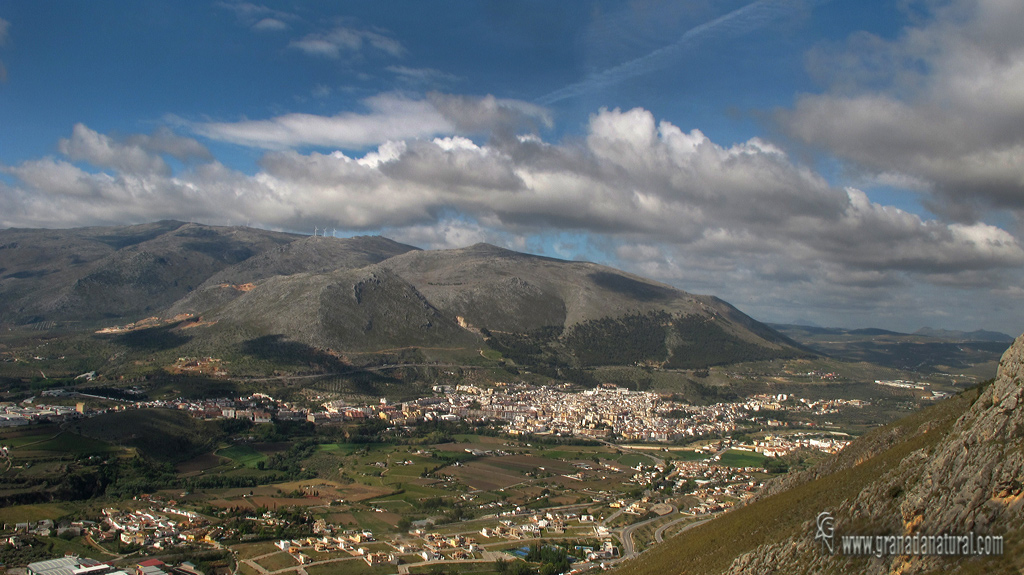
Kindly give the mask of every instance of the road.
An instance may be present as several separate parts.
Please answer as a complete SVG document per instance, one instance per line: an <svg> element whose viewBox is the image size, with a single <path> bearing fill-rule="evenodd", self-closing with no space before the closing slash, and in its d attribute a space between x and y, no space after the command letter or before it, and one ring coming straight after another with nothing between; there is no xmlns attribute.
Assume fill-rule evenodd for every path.
<svg viewBox="0 0 1024 575"><path fill-rule="evenodd" d="M666 524L658 528L655 533L655 538L656 542L660 543L664 540L663 535L666 530L671 527L681 522L694 517L689 515L687 516L681 517ZM681 533L702 524L715 518L718 515L716 514L695 522L683 528L680 532Z"/></svg>
<svg viewBox="0 0 1024 575"><path fill-rule="evenodd" d="M619 536L620 541L622 542L623 550L619 560L624 560L630 558L636 554L632 535L638 529L652 522L662 519L663 515L629 525L621 529ZM678 510L673 504L671 513L676 513Z"/></svg>

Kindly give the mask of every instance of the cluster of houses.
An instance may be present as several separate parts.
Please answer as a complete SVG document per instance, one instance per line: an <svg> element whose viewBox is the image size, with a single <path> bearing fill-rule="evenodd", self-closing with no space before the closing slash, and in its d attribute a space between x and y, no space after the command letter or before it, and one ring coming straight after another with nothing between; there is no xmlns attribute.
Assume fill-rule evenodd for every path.
<svg viewBox="0 0 1024 575"><path fill-rule="evenodd" d="M387 564L398 565L402 556L413 557L418 561L480 560L484 552L482 545L500 540L524 540L539 537L543 534L564 533L569 521L592 526L598 538L603 540L601 547L585 549L589 559L607 559L619 556L607 527L594 525L594 516L568 510L539 513L520 510L508 513L506 518L499 519L496 526L481 528L477 536L470 534L453 534L447 535L416 528L403 535L378 541L372 531L342 530L319 519L313 526L315 536L297 539L276 541L276 547L292 556L298 564L303 565L313 562L311 550L318 554L336 552L341 552L360 557L370 566ZM515 516L521 519L508 518Z"/></svg>
<svg viewBox="0 0 1024 575"><path fill-rule="evenodd" d="M103 510L104 518L103 522L112 532L116 532L121 541L126 544L163 549L186 543L204 543L214 545L220 528L211 528L209 521L200 515L189 511L168 507L161 509L122 510L107 508ZM102 537L109 538L109 534Z"/></svg>
<svg viewBox="0 0 1024 575"><path fill-rule="evenodd" d="M724 510L743 500L751 497L763 484L751 474L763 470L760 468L740 468L718 465L708 461L675 461L676 474L676 488L682 488L688 479L692 479L697 486L690 494L702 501L686 511L700 515Z"/></svg>
<svg viewBox="0 0 1024 575"><path fill-rule="evenodd" d="M767 435L761 440L754 441L752 447L746 448L740 446L735 449L755 451L769 457L776 457L783 456L800 449L813 449L832 454L837 453L850 444L848 440L825 436L814 436L803 433L799 433L787 436Z"/></svg>
<svg viewBox="0 0 1024 575"><path fill-rule="evenodd" d="M47 537L68 535L76 537L86 534L90 535L99 540L103 539L105 535L101 525L95 522L86 520L55 522L49 518L31 522L22 522L4 525L5 534L0 537L0 544L16 547L21 547L26 536L34 536Z"/></svg>

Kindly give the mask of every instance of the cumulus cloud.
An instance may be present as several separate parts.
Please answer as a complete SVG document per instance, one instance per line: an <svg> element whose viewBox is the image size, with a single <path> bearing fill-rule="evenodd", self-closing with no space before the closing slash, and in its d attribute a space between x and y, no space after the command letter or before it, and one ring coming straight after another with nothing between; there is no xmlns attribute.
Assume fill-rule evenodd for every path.
<svg viewBox="0 0 1024 575"><path fill-rule="evenodd" d="M483 241L514 247L542 245L559 255L601 252L624 268L696 291L707 291L743 303L746 310L779 309L779 301L812 301L853 314L863 306L880 305L879 292L923 285L936 289L995 289L1020 276L1024 250L1015 236L1004 229L980 222L949 224L872 202L861 190L836 188L772 144L756 139L724 147L697 130L685 131L642 110L602 110L592 116L584 139L552 144L535 134L480 143L458 135L395 138L362 155L274 150L263 155L257 174L243 174L210 159L204 147L168 132L113 138L79 124L58 147L65 158L45 158L3 168L17 183L0 187L0 225L53 225L128 222L173 218L219 223L250 221L278 229L308 230L315 225L355 231L385 231L394 238L426 247L453 247ZM500 104L450 98L452 107L464 101L471 119L477 110L500 110ZM397 103L428 107L446 130L457 130L428 100ZM172 155L192 160L174 172L162 158ZM87 171L73 162L86 162L99 171ZM589 247L573 247L583 237ZM892 297L887 305L908 300ZM295 141L310 142L309 133Z"/></svg>
<svg viewBox="0 0 1024 575"><path fill-rule="evenodd" d="M176 134L166 127L160 127L150 135L136 134L126 138L125 142L129 145L137 146L151 153L167 155L186 163L196 161L213 161L213 156L206 147L194 139L180 136Z"/></svg>
<svg viewBox="0 0 1024 575"><path fill-rule="evenodd" d="M428 224L421 224L386 230L387 236L399 242L417 246L426 249L449 249L465 247L483 242L499 245L506 245L510 243L500 234L475 222L469 222L453 218L444 218L436 223Z"/></svg>
<svg viewBox="0 0 1024 575"><path fill-rule="evenodd" d="M460 132L474 134L479 133L496 132L507 135L524 131L534 131L540 127L551 127L553 123L552 116L546 108L522 101L510 99L500 99L490 95L482 97L429 93L426 100Z"/></svg>
<svg viewBox="0 0 1024 575"><path fill-rule="evenodd" d="M856 34L843 45L818 48L809 59L810 69L831 88L826 93L803 95L792 110L780 111L777 117L782 126L798 140L822 146L854 165L889 182L902 180L931 194L929 206L940 214L965 222L973 222L988 208L1024 210L1024 37L1019 32L1019 23L1024 21L1024 3L993 0L959 0L930 4L929 16L890 41L865 33Z"/></svg>
<svg viewBox="0 0 1024 575"><path fill-rule="evenodd" d="M161 128L151 135L133 135L120 141L90 129L83 124L75 124L70 138L62 139L58 142L58 150L73 161L84 161L101 168L111 168L123 173L142 174L152 173L169 174L170 168L162 156L167 155L184 162L195 160L211 160L212 156L203 145L192 139L178 136L166 128Z"/></svg>

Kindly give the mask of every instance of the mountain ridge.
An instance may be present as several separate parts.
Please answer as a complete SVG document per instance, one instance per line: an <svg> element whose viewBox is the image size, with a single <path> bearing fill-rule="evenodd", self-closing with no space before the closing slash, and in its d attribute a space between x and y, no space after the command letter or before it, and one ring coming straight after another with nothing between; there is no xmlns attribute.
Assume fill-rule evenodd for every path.
<svg viewBox="0 0 1024 575"><path fill-rule="evenodd" d="M698 295L603 265L521 253L484 243L451 250L424 250L377 236L333 238L169 221L134 226L59 230L0 230L0 322L10 329L121 330L155 329L154 337L107 337L106 343L145 342L142 348L187 356L238 355L268 336L322 350L363 352L406 347L452 348L467 351L492 347L517 365L527 365L555 377L565 369L599 365L603 357L614 357L614 365L643 365L694 368L746 360L788 357L808 353L794 342L714 296Z"/></svg>

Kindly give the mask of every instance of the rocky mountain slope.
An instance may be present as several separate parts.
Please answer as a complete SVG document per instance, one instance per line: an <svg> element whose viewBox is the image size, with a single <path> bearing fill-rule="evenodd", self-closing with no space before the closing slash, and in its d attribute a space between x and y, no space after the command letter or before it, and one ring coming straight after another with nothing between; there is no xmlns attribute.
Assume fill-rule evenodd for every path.
<svg viewBox="0 0 1024 575"><path fill-rule="evenodd" d="M246 228L213 227L172 221L162 221L150 224L112 228L83 228L64 230L12 229L0 230L0 324L17 325L40 323L53 323L87 328L115 321L134 321L160 312L189 293L219 271L243 262L256 255L294 241L299 236Z"/></svg>
<svg viewBox="0 0 1024 575"><path fill-rule="evenodd" d="M677 537L618 570L623 574L662 573L670 565L678 566L671 572L748 574L789 573L1024 573L1024 351L1024 335L1003 355L996 380L982 389L971 390L893 424L871 431L834 458L811 470L788 476L770 486L758 500ZM858 557L842 554L841 535L973 535L999 535L1005 537L1003 555L983 557L901 556L891 555ZM828 553L816 539L818 515L825 510L834 517L835 554Z"/></svg>
<svg viewBox="0 0 1024 575"><path fill-rule="evenodd" d="M180 356L228 356L254 349L268 337L335 354L414 347L457 348L473 355L489 346L515 362L555 374L562 368L602 365L663 365L686 368L802 354L791 341L714 297L697 295L600 265L527 255L483 244L457 250L425 251L380 237L329 238L167 221L138 226L68 230L0 230L0 324L10 330L37 329L91 333L107 327L105 343L134 345L145 352L178 350Z"/></svg>

